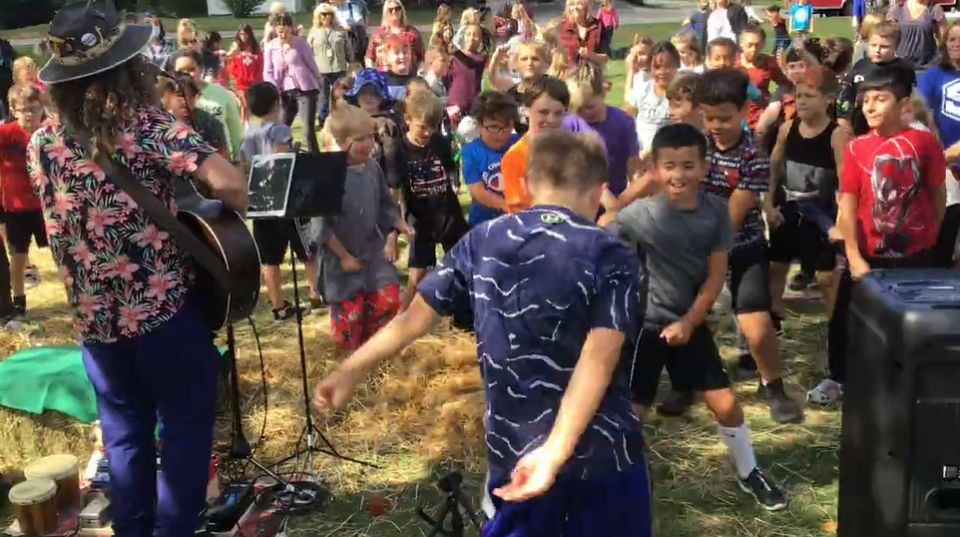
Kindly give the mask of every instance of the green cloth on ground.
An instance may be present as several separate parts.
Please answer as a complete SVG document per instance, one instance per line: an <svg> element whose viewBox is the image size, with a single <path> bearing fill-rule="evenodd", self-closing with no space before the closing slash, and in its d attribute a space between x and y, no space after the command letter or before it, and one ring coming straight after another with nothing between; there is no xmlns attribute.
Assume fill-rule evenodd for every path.
<svg viewBox="0 0 960 537"><path fill-rule="evenodd" d="M56 410L86 423L93 423L97 418L95 393L84 368L81 348L77 346L46 346L23 348L0 362L0 405L35 414L41 414L47 410Z"/></svg>
<svg viewBox="0 0 960 537"><path fill-rule="evenodd" d="M82 352L79 346L53 346L24 348L0 362L0 405L38 415L47 410L57 410L88 424L97 420L97 414L94 390L87 376L82 360Z"/></svg>

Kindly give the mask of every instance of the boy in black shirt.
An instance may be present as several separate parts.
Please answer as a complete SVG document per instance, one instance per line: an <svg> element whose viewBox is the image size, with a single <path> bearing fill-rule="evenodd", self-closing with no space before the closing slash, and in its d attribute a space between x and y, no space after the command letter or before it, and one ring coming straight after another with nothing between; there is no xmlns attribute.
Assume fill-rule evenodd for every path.
<svg viewBox="0 0 960 537"><path fill-rule="evenodd" d="M878 24L868 34L868 57L858 61L848 74L837 102L837 113L838 123L852 131L855 136L866 134L870 130L863 115L862 108L862 96L858 94L858 86L864 79L868 73L893 66L898 68L898 72L908 77L907 83L913 88L916 84L916 77L912 65L907 61L895 56L901 37L899 22L887 20Z"/></svg>
<svg viewBox="0 0 960 537"><path fill-rule="evenodd" d="M438 129L443 116L442 102L429 91L420 91L405 99L404 115L407 131L401 142L398 163L400 182L401 201L405 218L416 233L410 239L408 262L409 280L401 300L401 312L407 308L415 296L418 283L422 280L428 269L436 265L436 248L439 243L447 253L469 229L453 187L452 177L457 169L449 139L439 134Z"/></svg>

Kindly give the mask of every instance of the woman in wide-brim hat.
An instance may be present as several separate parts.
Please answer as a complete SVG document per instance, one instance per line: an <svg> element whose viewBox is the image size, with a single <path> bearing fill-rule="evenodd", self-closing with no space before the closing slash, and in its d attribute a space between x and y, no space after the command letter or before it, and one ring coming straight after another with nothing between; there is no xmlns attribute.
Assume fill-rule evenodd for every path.
<svg viewBox="0 0 960 537"><path fill-rule="evenodd" d="M30 141L31 177L40 194L51 251L64 281L75 324L81 339L84 365L96 395L104 447L110 463L113 529L117 537L180 537L194 534L204 504L214 421L219 355L194 291L195 270L187 254L157 222L114 182L122 174L141 184L166 207L175 208L173 183L193 175L205 182L226 205L242 211L246 205L246 190L239 172L199 138L195 132L161 109L155 92L156 68L140 53L152 37L151 25L124 24L111 3L84 1L61 8L49 27L53 56L40 73L59 117L45 122ZM162 478L158 484L154 433L159 418L162 422L160 456L164 462Z"/></svg>

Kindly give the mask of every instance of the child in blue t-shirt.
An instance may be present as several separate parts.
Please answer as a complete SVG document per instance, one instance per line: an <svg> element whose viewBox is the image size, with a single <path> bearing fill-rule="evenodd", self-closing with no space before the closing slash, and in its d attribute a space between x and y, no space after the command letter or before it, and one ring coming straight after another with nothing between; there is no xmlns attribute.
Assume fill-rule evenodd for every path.
<svg viewBox="0 0 960 537"><path fill-rule="evenodd" d="M807 0L797 0L797 3L791 5L789 12L790 20L790 29L791 33L796 32L813 33L813 7L807 3Z"/></svg>
<svg viewBox="0 0 960 537"><path fill-rule="evenodd" d="M465 145L461 151L462 176L472 199L469 211L468 220L471 228L504 214L505 205L500 164L504 155L520 137L512 131L517 120L518 110L517 103L504 93L496 91L488 91L478 96L472 108L471 115L477 123L479 137Z"/></svg>

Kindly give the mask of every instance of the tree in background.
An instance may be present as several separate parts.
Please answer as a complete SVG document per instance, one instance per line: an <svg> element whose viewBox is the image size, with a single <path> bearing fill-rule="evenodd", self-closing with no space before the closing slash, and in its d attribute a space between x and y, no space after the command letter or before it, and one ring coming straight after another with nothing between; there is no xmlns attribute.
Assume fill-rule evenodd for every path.
<svg viewBox="0 0 960 537"><path fill-rule="evenodd" d="M264 0L223 0L225 5L236 18L249 18L260 5L264 3Z"/></svg>

